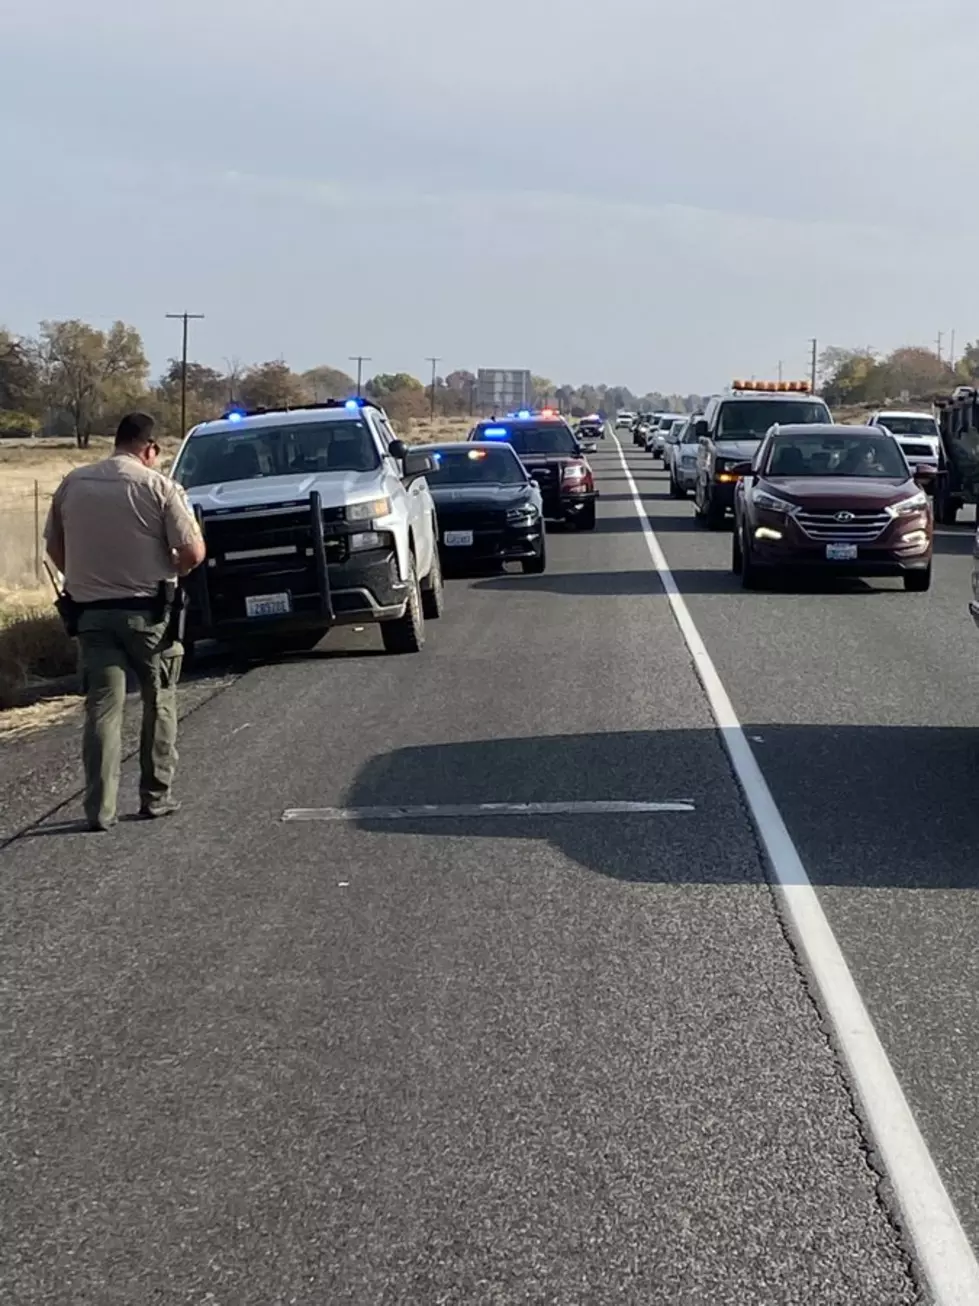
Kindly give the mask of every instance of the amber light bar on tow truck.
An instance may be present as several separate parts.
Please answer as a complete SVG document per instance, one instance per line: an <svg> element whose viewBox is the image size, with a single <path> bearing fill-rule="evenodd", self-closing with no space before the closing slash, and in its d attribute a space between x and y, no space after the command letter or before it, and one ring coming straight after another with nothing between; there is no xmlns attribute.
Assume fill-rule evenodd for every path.
<svg viewBox="0 0 979 1306"><path fill-rule="evenodd" d="M735 380L732 385L732 391L739 392L811 393L812 389L810 381L777 381Z"/></svg>

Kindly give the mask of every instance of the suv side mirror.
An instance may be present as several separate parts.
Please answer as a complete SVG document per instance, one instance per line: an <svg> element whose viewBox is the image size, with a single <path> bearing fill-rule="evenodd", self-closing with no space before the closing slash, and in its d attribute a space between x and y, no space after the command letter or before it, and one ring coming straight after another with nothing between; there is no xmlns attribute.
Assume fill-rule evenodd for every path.
<svg viewBox="0 0 979 1306"><path fill-rule="evenodd" d="M700 418L694 422L692 432L693 438L698 441L707 437L709 433L708 421L704 418Z"/></svg>
<svg viewBox="0 0 979 1306"><path fill-rule="evenodd" d="M396 439L391 441L388 447L389 455L399 461L403 461L408 453L408 446L402 439Z"/></svg>
<svg viewBox="0 0 979 1306"><path fill-rule="evenodd" d="M754 475L753 463L749 461L733 464L728 470L731 474L741 477L746 477Z"/></svg>
<svg viewBox="0 0 979 1306"><path fill-rule="evenodd" d="M427 475L437 469L437 463L434 457L430 453L423 451L406 449L403 459L404 478L408 479Z"/></svg>

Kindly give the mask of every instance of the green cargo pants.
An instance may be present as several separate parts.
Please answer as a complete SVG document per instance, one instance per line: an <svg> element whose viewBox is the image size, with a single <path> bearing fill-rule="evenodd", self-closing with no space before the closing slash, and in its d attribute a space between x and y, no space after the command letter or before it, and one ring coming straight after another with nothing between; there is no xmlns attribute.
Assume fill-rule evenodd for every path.
<svg viewBox="0 0 979 1306"><path fill-rule="evenodd" d="M152 807L168 799L177 761L177 688L183 656L183 646L171 639L167 623L160 623L152 611L105 610L95 609L80 614L78 632L86 691L83 755L85 778L84 814L90 823L110 824L116 817L122 753L122 730L125 704L127 670L132 670L138 680L142 701L142 723L140 749L140 808Z"/></svg>

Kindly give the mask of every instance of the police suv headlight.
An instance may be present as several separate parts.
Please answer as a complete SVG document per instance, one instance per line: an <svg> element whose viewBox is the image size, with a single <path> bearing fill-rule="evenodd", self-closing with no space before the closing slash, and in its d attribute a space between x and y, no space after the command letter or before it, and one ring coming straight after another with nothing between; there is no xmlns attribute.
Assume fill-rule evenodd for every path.
<svg viewBox="0 0 979 1306"><path fill-rule="evenodd" d="M885 508L888 514L893 518L912 516L927 510L928 502L927 496L922 492Z"/></svg>
<svg viewBox="0 0 979 1306"><path fill-rule="evenodd" d="M349 538L349 546L351 552L363 551L383 548L392 541L392 536L387 532L366 531L351 534Z"/></svg>
<svg viewBox="0 0 979 1306"><path fill-rule="evenodd" d="M769 511L786 515L793 515L798 509L798 505L795 504L763 491L754 494L753 500L756 507Z"/></svg>
<svg viewBox="0 0 979 1306"><path fill-rule="evenodd" d="M529 526L535 523L538 518L537 509L532 505L523 505L509 508L507 512L507 521L509 525Z"/></svg>
<svg viewBox="0 0 979 1306"><path fill-rule="evenodd" d="M384 497L369 501L350 505L346 509L346 520L352 522L368 521L389 516L392 511L392 504L389 497Z"/></svg>

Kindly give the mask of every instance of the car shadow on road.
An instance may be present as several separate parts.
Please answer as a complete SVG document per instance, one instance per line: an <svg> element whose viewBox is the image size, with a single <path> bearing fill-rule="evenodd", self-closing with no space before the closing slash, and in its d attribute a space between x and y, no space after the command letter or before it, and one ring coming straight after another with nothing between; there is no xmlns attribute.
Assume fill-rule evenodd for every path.
<svg viewBox="0 0 979 1306"><path fill-rule="evenodd" d="M935 531L933 549L934 554L971 557L973 550L975 535L974 529L958 530L947 528L940 528Z"/></svg>
<svg viewBox="0 0 979 1306"><path fill-rule="evenodd" d="M345 801L353 808L591 801L692 801L695 811L682 813L425 817L402 812L393 819L359 818L358 827L368 832L433 837L545 840L586 869L622 881L652 884L762 884L768 879L718 732L688 729L484 740L396 749L373 759L361 771ZM762 724L744 728L811 880L816 886L928 889L979 888L979 808L973 799L979 778L979 729Z"/></svg>
<svg viewBox="0 0 979 1306"><path fill-rule="evenodd" d="M749 594L742 590L739 578L729 571L718 568L691 569L676 568L670 570L681 595L740 595L745 603L762 603L767 596L804 598L822 594L871 596L904 593L898 582L886 581L872 585L860 578L786 575L773 580L769 590ZM657 572L650 568L637 570L589 572L549 572L542 576L521 576L489 579L475 583L476 590L503 588L523 590L533 593L563 595L569 597L599 597L664 595L664 591Z"/></svg>

